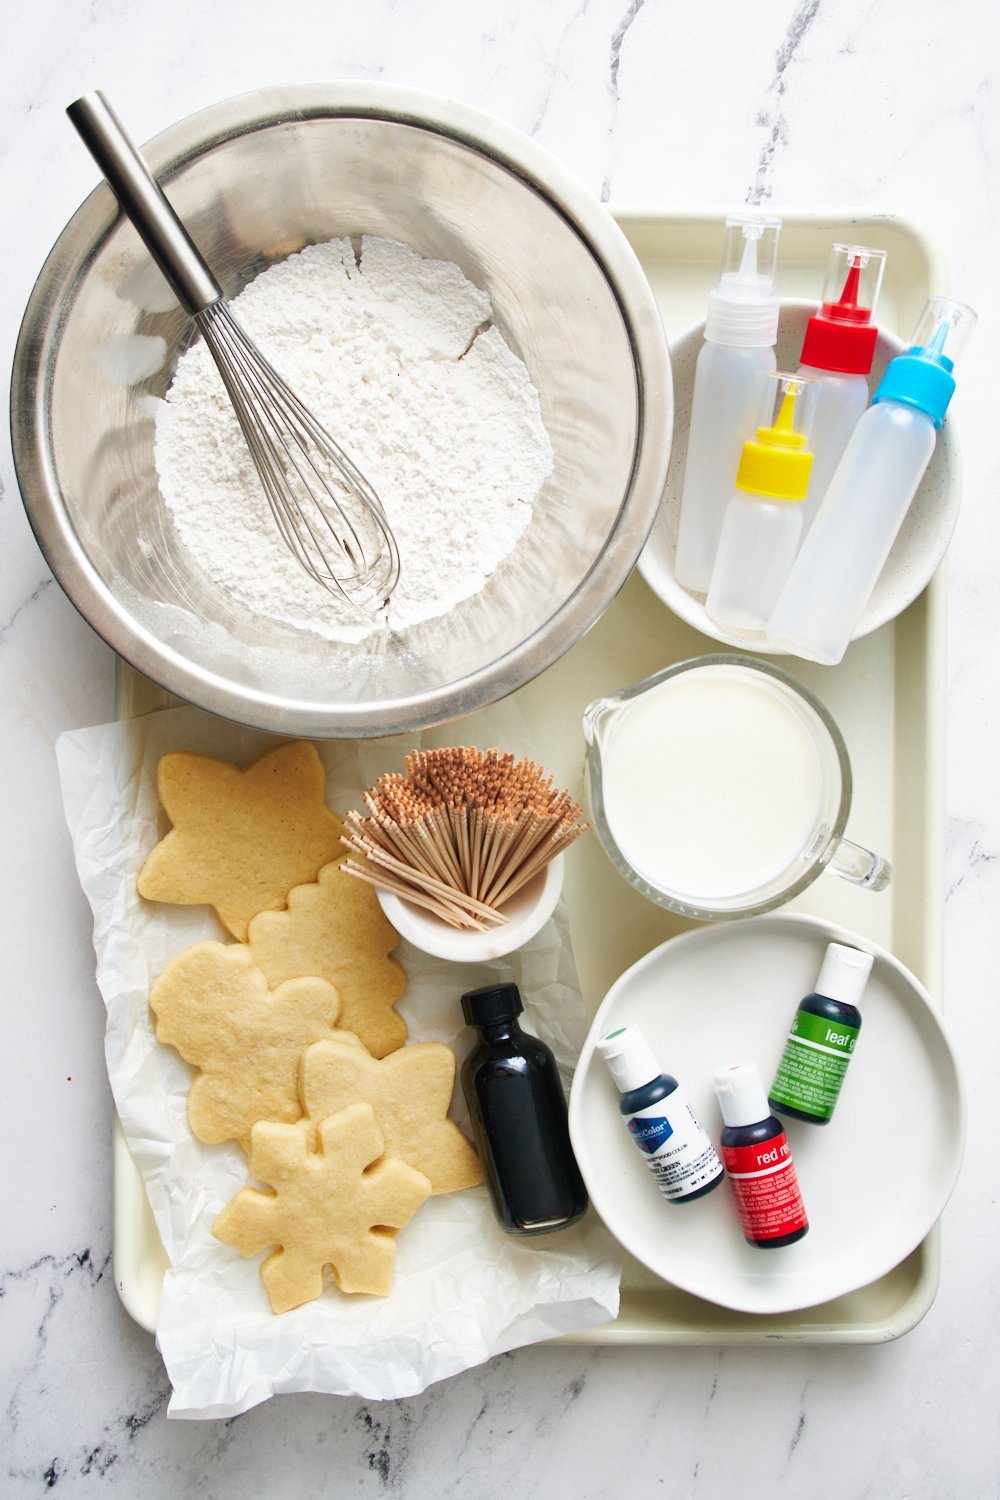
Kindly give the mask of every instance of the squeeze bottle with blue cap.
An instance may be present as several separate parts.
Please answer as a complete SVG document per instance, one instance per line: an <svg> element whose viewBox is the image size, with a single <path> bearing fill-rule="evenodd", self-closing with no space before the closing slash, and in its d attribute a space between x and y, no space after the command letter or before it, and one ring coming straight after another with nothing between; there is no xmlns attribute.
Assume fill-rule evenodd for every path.
<svg viewBox="0 0 1000 1500"><path fill-rule="evenodd" d="M890 362L868 410L858 422L765 631L771 645L826 665L841 661L928 464L956 383L951 370L977 316L963 303L939 297L929 298L907 351Z"/></svg>
<svg viewBox="0 0 1000 1500"><path fill-rule="evenodd" d="M759 375L775 369L774 346L777 334L779 308L775 279L780 218L744 215L726 218L720 281L710 294L705 327L705 341L696 363L674 574L683 587L705 594L708 589L725 510L730 496L744 438L753 428L757 411Z"/></svg>
<svg viewBox="0 0 1000 1500"><path fill-rule="evenodd" d="M887 256L882 249L834 243L828 263L821 308L807 323L798 374L819 380L812 434L813 464L808 491L801 510L803 535L809 529L850 438L869 401L868 381L879 333L873 319Z"/></svg>
<svg viewBox="0 0 1000 1500"><path fill-rule="evenodd" d="M725 1171L714 1147L675 1078L661 1071L655 1056L639 1026L629 1025L612 1032L597 1042L597 1051L601 1054L621 1095L619 1107L634 1140L663 1197L670 1203L687 1202L706 1195L722 1181Z"/></svg>
<svg viewBox="0 0 1000 1500"><path fill-rule="evenodd" d="M762 377L762 419L755 436L744 444L732 498L727 507L706 603L707 614L719 624L738 629L763 630L788 577L798 548L802 530L801 507L807 491L813 458L808 443L817 390L816 381L777 372Z"/></svg>

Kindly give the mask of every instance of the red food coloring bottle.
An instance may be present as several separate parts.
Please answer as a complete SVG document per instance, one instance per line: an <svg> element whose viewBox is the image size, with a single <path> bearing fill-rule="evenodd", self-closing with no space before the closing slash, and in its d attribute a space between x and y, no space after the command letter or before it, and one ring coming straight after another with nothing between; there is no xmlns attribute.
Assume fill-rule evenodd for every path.
<svg viewBox="0 0 1000 1500"><path fill-rule="evenodd" d="M775 1248L795 1243L807 1233L809 1227L785 1131L780 1121L771 1114L755 1063L743 1062L719 1070L713 1079L724 1122L721 1143L723 1161L735 1195L741 1226L748 1243L761 1248Z"/></svg>

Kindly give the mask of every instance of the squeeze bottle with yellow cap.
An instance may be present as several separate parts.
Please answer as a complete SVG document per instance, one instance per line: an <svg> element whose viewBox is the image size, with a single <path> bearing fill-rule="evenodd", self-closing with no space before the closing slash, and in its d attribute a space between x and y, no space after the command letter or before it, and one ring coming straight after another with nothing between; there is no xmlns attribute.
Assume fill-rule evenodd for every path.
<svg viewBox="0 0 1000 1500"><path fill-rule="evenodd" d="M739 459L742 438L751 430L757 408L757 381L762 372L774 372L779 306L775 283L780 218L749 212L726 219L720 279L710 294L705 325L705 341L699 353L695 371L674 570L677 581L686 588L704 595L708 588L726 506Z"/></svg>
<svg viewBox="0 0 1000 1500"><path fill-rule="evenodd" d="M807 492L812 462L809 439L818 385L817 381L776 371L761 378L761 421L754 438L744 443L734 492L726 510L706 604L708 615L721 625L738 629L761 630L768 620L792 568L801 535L801 504Z"/></svg>

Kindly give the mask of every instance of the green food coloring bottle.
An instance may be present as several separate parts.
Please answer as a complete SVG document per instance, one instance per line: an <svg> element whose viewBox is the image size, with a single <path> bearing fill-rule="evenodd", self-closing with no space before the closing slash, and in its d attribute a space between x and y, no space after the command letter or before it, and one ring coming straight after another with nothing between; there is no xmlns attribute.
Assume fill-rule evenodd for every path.
<svg viewBox="0 0 1000 1500"><path fill-rule="evenodd" d="M874 961L872 955L860 949L832 942L827 948L814 992L800 1001L768 1099L770 1106L783 1115L822 1126L831 1119L861 1027L861 1014L856 1005L862 995Z"/></svg>

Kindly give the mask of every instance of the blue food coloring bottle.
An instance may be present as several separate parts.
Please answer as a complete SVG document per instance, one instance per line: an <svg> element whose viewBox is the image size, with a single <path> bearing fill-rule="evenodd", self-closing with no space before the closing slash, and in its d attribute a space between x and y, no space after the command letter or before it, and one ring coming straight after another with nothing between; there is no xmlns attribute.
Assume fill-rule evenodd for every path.
<svg viewBox="0 0 1000 1500"><path fill-rule="evenodd" d="M710 1192L722 1181L725 1171L712 1143L674 1077L662 1071L642 1031L632 1024L612 1032L596 1044L621 1094L619 1107L638 1149L665 1199L672 1203L689 1202Z"/></svg>

